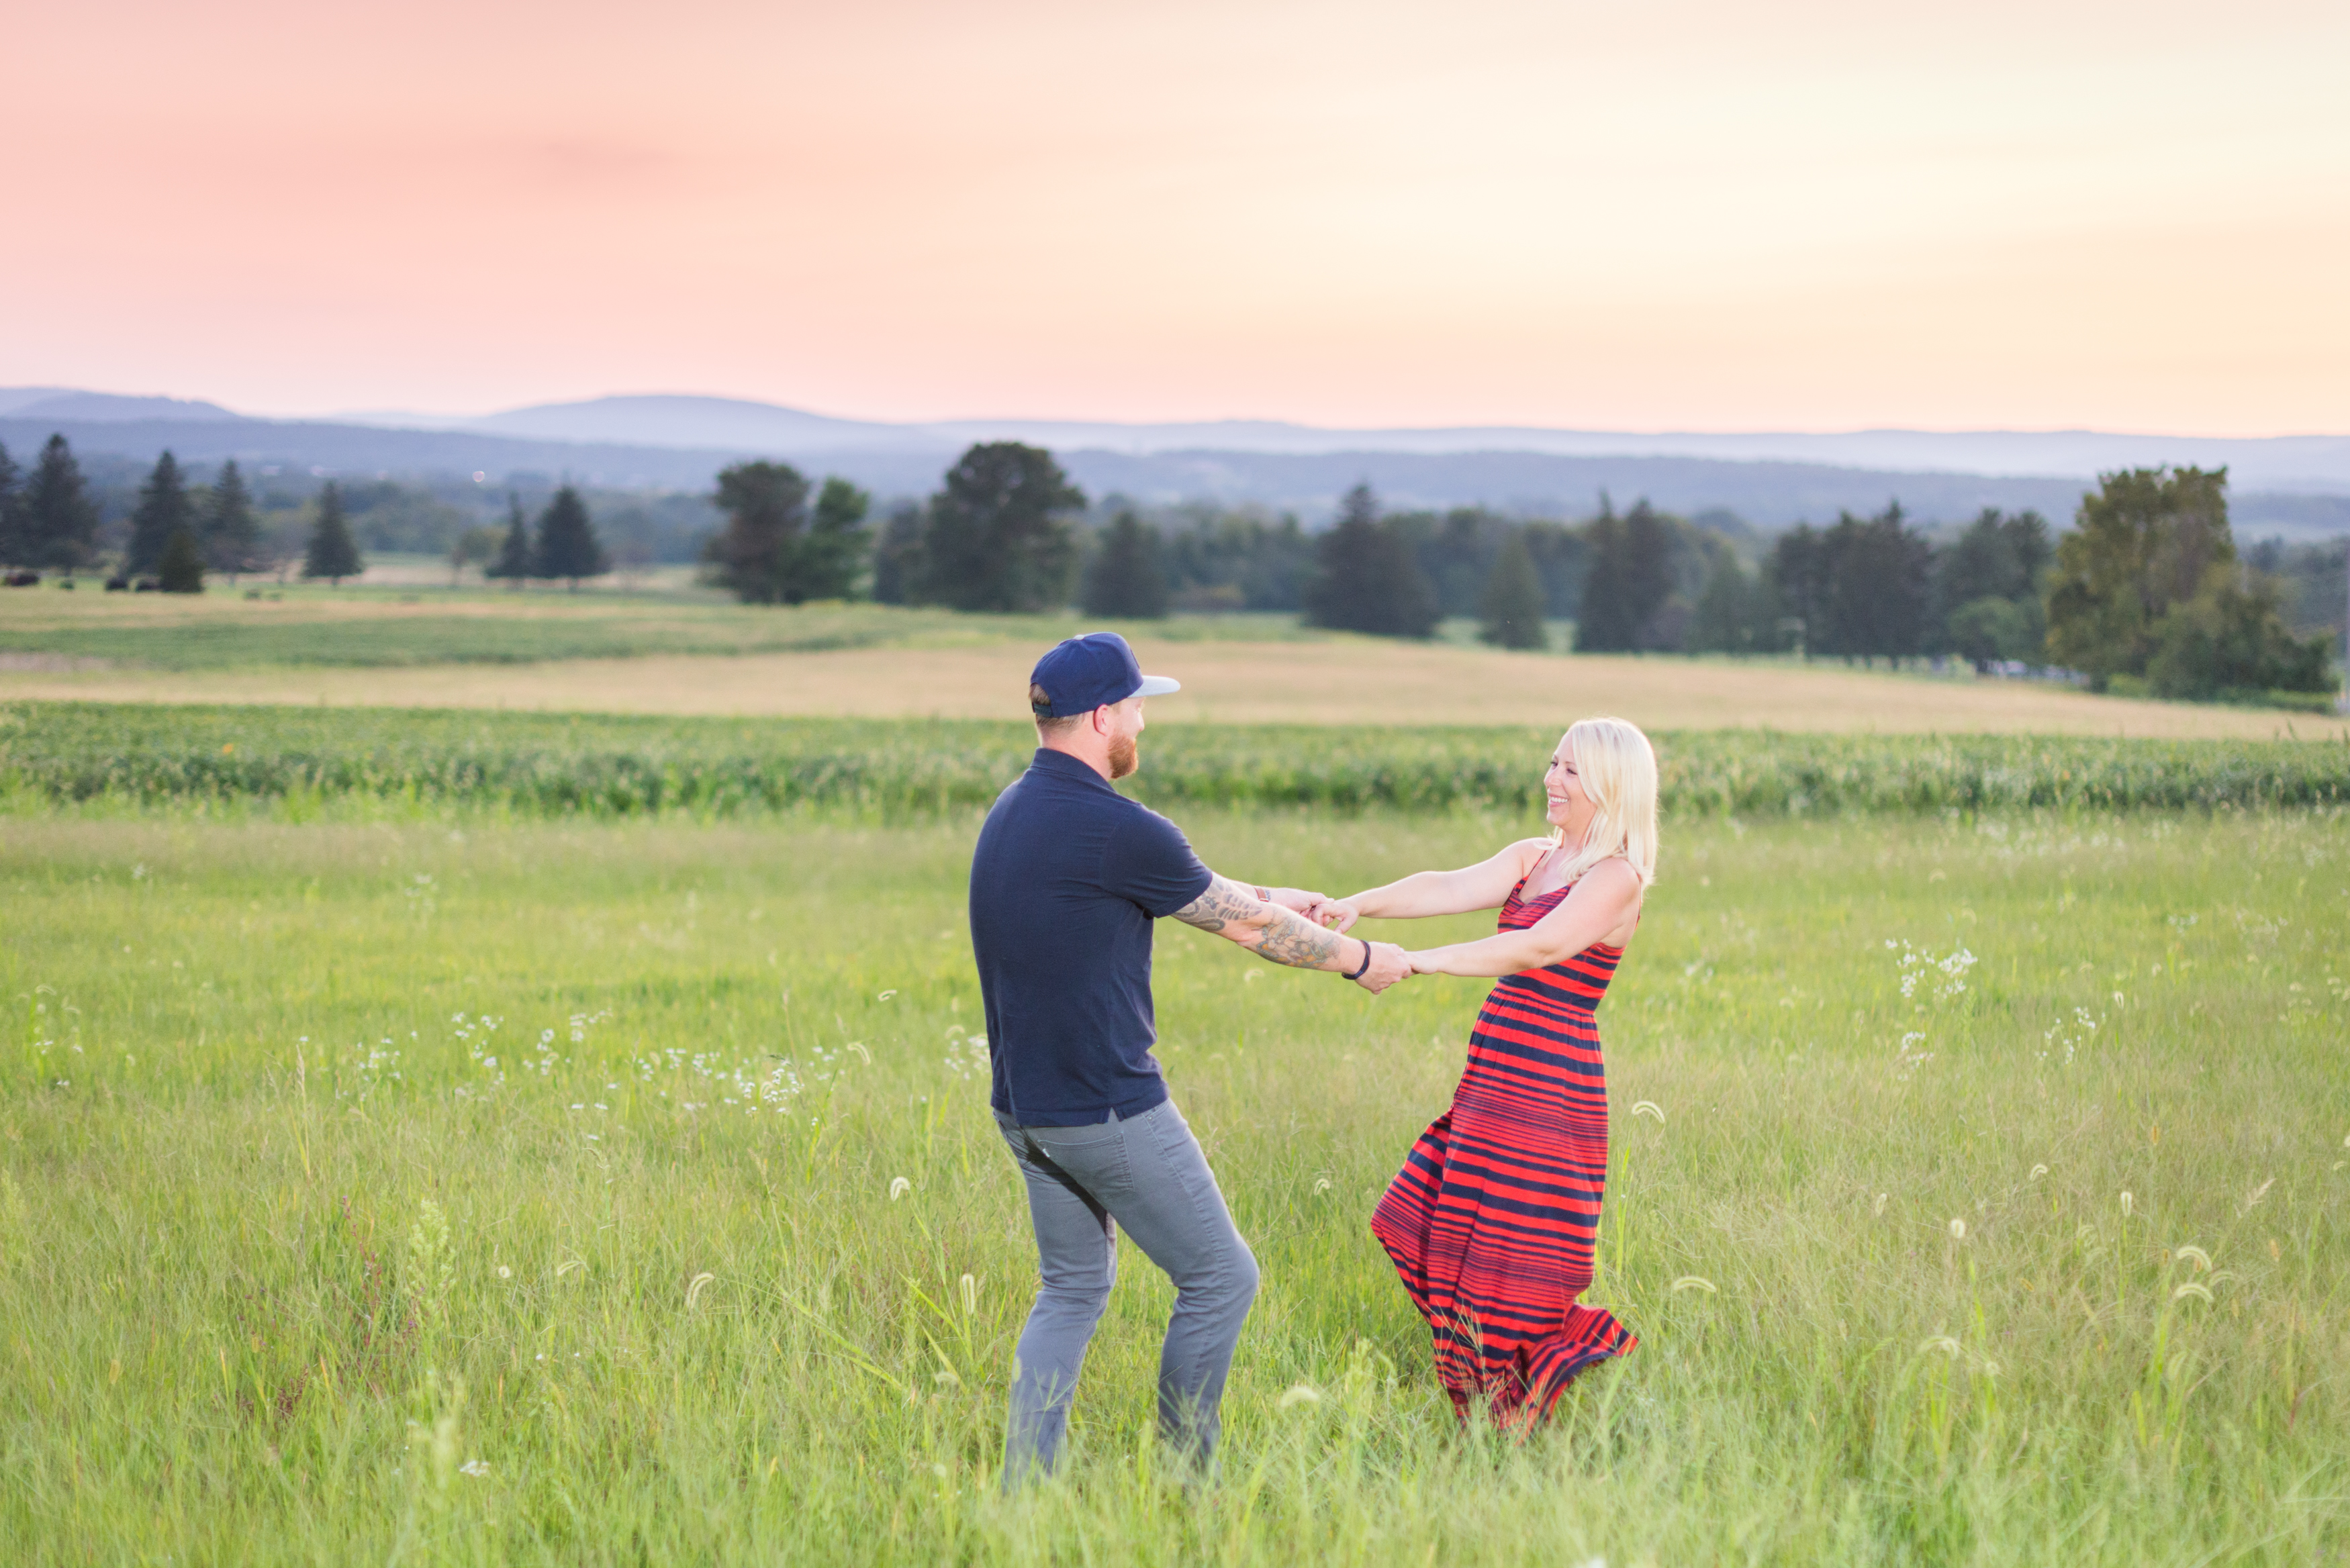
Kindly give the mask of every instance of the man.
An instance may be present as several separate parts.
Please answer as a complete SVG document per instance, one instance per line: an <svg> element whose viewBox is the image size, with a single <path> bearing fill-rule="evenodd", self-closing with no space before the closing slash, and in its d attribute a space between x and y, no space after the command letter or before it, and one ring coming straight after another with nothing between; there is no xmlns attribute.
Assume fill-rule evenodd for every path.
<svg viewBox="0 0 2350 1568"><path fill-rule="evenodd" d="M1122 637L1097 633L1063 641L1035 666L1029 697L1041 743L1029 769L1000 795L979 836L971 874L970 915L992 1058L993 1111L1025 1179L1042 1283L1018 1345L1003 1475L1007 1490L1055 1465L1083 1355L1112 1288L1118 1226L1170 1276L1179 1293L1162 1350L1159 1386L1159 1430L1171 1448L1204 1466L1214 1451L1221 1395L1240 1327L1256 1291L1257 1266L1149 1051L1156 1039L1150 978L1153 920L1170 915L1282 965L1335 971L1377 993L1409 971L1401 949L1333 933L1295 911L1319 903L1319 895L1239 884L1208 870L1173 823L1118 794L1110 783L1136 770L1145 698L1179 691L1176 680L1145 676Z"/></svg>

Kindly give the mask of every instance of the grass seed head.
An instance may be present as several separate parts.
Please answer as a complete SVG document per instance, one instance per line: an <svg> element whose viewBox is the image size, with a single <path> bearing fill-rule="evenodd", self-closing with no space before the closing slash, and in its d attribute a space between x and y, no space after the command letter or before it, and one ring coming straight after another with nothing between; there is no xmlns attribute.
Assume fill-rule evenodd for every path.
<svg viewBox="0 0 2350 1568"><path fill-rule="evenodd" d="M1300 1406L1317 1405L1321 1399L1319 1392L1307 1384L1298 1383L1286 1389L1276 1400L1277 1408L1286 1410Z"/></svg>
<svg viewBox="0 0 2350 1568"><path fill-rule="evenodd" d="M1702 1277L1691 1275L1676 1279L1669 1288L1670 1293L1677 1293L1690 1290L1700 1291L1709 1294L1717 1293L1717 1286L1711 1282Z"/></svg>
<svg viewBox="0 0 2350 1568"><path fill-rule="evenodd" d="M2119 1205L2125 1219L2134 1214L2134 1198L2131 1192L2125 1190L2119 1194Z"/></svg>
<svg viewBox="0 0 2350 1568"><path fill-rule="evenodd" d="M694 1275L689 1282L686 1293L685 1304L689 1311L694 1307L702 1290L713 1281L714 1275L708 1272L702 1272Z"/></svg>
<svg viewBox="0 0 2350 1568"><path fill-rule="evenodd" d="M2171 1295L2173 1301L2191 1296L2209 1302L2214 1300L2212 1293L2204 1284L2190 1281L2182 1283L2176 1288Z"/></svg>
<svg viewBox="0 0 2350 1568"><path fill-rule="evenodd" d="M1949 1221L1948 1228L1950 1234L1954 1241L1963 1241L1967 1233L1967 1227L1963 1219L1954 1217Z"/></svg>
<svg viewBox="0 0 2350 1568"><path fill-rule="evenodd" d="M1961 1346L1955 1338L1946 1335L1928 1337L1918 1345L1918 1354L1939 1353L1955 1359L1961 1353Z"/></svg>
<svg viewBox="0 0 2350 1568"><path fill-rule="evenodd" d="M889 1189L889 1200L894 1202L910 1194L911 1185L910 1179L901 1176L891 1179Z"/></svg>
<svg viewBox="0 0 2350 1568"><path fill-rule="evenodd" d="M2209 1272L2211 1267L2211 1259L2202 1249L2192 1245L2182 1245L2172 1251L2171 1256L2174 1261L2183 1260L2192 1262L2198 1272Z"/></svg>

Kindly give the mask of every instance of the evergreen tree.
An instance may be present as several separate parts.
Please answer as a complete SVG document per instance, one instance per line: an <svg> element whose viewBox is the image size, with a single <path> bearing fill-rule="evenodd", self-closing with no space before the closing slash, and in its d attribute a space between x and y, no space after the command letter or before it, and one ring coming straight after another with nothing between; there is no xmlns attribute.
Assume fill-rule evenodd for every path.
<svg viewBox="0 0 2350 1568"><path fill-rule="evenodd" d="M1614 515L1610 501L1603 494L1601 514L1584 528L1587 562L1573 643L1577 652L1628 651L1634 648L1638 626L1629 614L1627 550L1624 523Z"/></svg>
<svg viewBox="0 0 2350 1568"><path fill-rule="evenodd" d="M1642 497L1623 520L1621 585L1624 598L1623 616L1628 633L1625 646L1636 650L1664 646L1657 621L1673 590L1673 537L1671 523Z"/></svg>
<svg viewBox="0 0 2350 1568"><path fill-rule="evenodd" d="M1377 499L1367 484L1359 483L1342 499L1338 521L1316 543L1317 571L1305 592L1306 615L1310 624L1384 636L1423 639L1432 634L1439 613L1436 595L1403 533L1380 517Z"/></svg>
<svg viewBox="0 0 2350 1568"><path fill-rule="evenodd" d="M1930 543L1908 525L1897 500L1885 512L1865 521L1845 513L1825 536L1830 580L1827 609L1833 640L1819 644L1816 650L1866 660L1877 655L1895 659L1921 652L1928 629L1932 558Z"/></svg>
<svg viewBox="0 0 2350 1568"><path fill-rule="evenodd" d="M1830 581L1827 553L1823 534L1804 522L1780 535L1773 548L1766 576L1786 616L1795 622L1794 646L1806 659L1826 649L1824 644L1833 641L1833 629L1829 624Z"/></svg>
<svg viewBox="0 0 2350 1568"><path fill-rule="evenodd" d="M719 472L714 501L729 520L704 550L717 582L746 603L784 603L793 582L793 568L807 527L808 481L789 464L763 461L734 464Z"/></svg>
<svg viewBox="0 0 2350 1568"><path fill-rule="evenodd" d="M575 488L567 484L558 489L539 521L536 575L549 579L566 579L575 594L582 578L602 576L610 570L610 559L596 535L588 509Z"/></svg>
<svg viewBox="0 0 2350 1568"><path fill-rule="evenodd" d="M509 522L494 560L484 569L485 577L506 580L510 589L519 589L533 572L534 557L530 532L518 494L509 492Z"/></svg>
<svg viewBox="0 0 2350 1568"><path fill-rule="evenodd" d="M22 566L32 557L31 543L25 527L25 499L21 485L21 472L4 444L0 442L0 566Z"/></svg>
<svg viewBox="0 0 2350 1568"><path fill-rule="evenodd" d="M1032 612L1065 605L1078 550L1067 514L1086 505L1084 493L1071 483L1049 452L1014 441L973 444L946 474L943 488L930 499L923 538L921 598L961 609L996 612Z"/></svg>
<svg viewBox="0 0 2350 1568"><path fill-rule="evenodd" d="M1169 592L1164 565L1164 544L1159 530L1141 522L1131 509L1122 509L1101 533L1096 552L1085 574L1081 606L1089 616L1159 618L1169 613Z"/></svg>
<svg viewBox="0 0 2350 1568"><path fill-rule="evenodd" d="M875 547L872 597L877 603L904 605L918 593L924 576L921 560L924 515L920 504L908 500L894 508Z"/></svg>
<svg viewBox="0 0 2350 1568"><path fill-rule="evenodd" d="M870 494L840 477L827 477L817 498L808 531L792 557L783 594L787 604L816 600L845 600L854 597L860 567L871 546L871 532L863 525L871 504Z"/></svg>
<svg viewBox="0 0 2350 1568"><path fill-rule="evenodd" d="M1742 654L1754 651L1757 639L1753 611L1755 586L1729 545L1716 543L1707 580L1692 612L1687 640L1688 651Z"/></svg>
<svg viewBox="0 0 2350 1568"><path fill-rule="evenodd" d="M192 527L183 524L172 532L157 564L157 574L161 590L168 593L200 594L203 591L204 565L202 548Z"/></svg>
<svg viewBox="0 0 2350 1568"><path fill-rule="evenodd" d="M68 574L88 564L95 555L99 516L78 463L62 434L53 434L44 448L23 500L23 518L31 566L57 568Z"/></svg>
<svg viewBox="0 0 2350 1568"><path fill-rule="evenodd" d="M193 533L197 519L173 452L163 450L141 490L131 520L131 531L123 566L125 574L138 578L155 573L172 534L184 529Z"/></svg>
<svg viewBox="0 0 2350 1568"><path fill-rule="evenodd" d="M1544 618L1546 606L1544 590L1522 529L1513 529L1503 543L1483 590L1482 639L1490 644L1509 649L1541 649L1548 648L1548 635Z"/></svg>
<svg viewBox="0 0 2350 1568"><path fill-rule="evenodd" d="M348 526L338 485L330 479L320 493L317 516L307 545L302 576L306 578L325 578L337 587L344 577L357 576L364 569L359 552Z"/></svg>
<svg viewBox="0 0 2350 1568"><path fill-rule="evenodd" d="M233 581L239 575L262 569L265 561L259 522L235 460L225 461L213 484L203 521L203 551L213 570L227 574Z"/></svg>

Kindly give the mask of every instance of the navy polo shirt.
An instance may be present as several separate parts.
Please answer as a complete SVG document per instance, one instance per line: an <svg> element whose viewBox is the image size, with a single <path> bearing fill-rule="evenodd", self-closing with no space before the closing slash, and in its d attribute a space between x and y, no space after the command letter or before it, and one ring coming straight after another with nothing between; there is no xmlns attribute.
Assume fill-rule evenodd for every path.
<svg viewBox="0 0 2350 1568"><path fill-rule="evenodd" d="M1195 900L1213 880L1179 828L1165 817L1121 795L1086 762L1040 747L1027 771L1002 793L983 825L973 853L969 919L985 1010L994 1107L1032 1127L1081 1126L1139 1115L1169 1097L1151 1048L1157 1039L1150 983L1153 921Z"/></svg>

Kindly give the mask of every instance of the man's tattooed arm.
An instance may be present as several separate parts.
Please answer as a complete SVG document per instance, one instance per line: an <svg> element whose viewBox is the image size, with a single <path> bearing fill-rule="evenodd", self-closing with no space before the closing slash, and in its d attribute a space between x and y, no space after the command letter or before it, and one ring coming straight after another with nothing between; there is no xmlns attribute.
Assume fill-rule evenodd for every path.
<svg viewBox="0 0 2350 1568"><path fill-rule="evenodd" d="M1273 962L1289 966L1350 973L1361 965L1365 949L1358 939L1340 936L1284 908L1258 899L1250 888L1216 875L1209 887L1196 900L1174 912L1174 918L1202 929L1217 933Z"/></svg>

